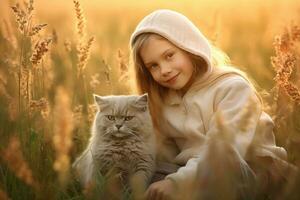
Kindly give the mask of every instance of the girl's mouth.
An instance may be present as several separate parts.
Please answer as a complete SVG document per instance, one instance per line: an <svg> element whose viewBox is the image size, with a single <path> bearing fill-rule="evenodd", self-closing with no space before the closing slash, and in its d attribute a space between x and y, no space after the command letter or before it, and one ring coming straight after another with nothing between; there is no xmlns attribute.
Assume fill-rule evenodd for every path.
<svg viewBox="0 0 300 200"><path fill-rule="evenodd" d="M166 83L170 84L174 83L177 79L178 75L179 77L179 72L178 74L166 81Z"/></svg>

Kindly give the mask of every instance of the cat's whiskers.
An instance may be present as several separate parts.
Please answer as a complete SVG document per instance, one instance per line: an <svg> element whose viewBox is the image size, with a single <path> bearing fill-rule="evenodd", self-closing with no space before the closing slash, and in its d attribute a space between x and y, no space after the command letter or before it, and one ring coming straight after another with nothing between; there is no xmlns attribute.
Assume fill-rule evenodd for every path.
<svg viewBox="0 0 300 200"><path fill-rule="evenodd" d="M144 135L143 135L141 130L139 129L131 129L130 132L131 132L137 136L138 137L142 139L143 137L144 139Z"/></svg>
<svg viewBox="0 0 300 200"><path fill-rule="evenodd" d="M103 135L104 136L111 134L113 131L109 130L111 129L106 129L106 130Z"/></svg>

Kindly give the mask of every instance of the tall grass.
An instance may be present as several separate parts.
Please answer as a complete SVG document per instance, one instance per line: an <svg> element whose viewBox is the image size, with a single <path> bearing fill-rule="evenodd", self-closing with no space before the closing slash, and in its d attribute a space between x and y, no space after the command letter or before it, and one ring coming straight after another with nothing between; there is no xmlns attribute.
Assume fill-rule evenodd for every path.
<svg viewBox="0 0 300 200"><path fill-rule="evenodd" d="M130 81L128 57L128 45L129 36L137 20L137 16L141 17L150 10L145 8L144 14L140 9L134 15L114 13L109 17L103 8L94 23L93 13L84 12L84 4L77 0L72 1L72 7L64 7L72 16L74 23L70 25L70 21L61 17L59 21L41 22L37 18L35 2L31 0L14 4L6 2L9 6L0 9L7 11L9 17L0 22L0 154L0 199L78 199L93 198L93 195L102 195L106 184L102 176L96 184L100 189L94 191L93 187L83 190L75 178L69 165L74 159L85 147L89 137L91 123L96 110L92 100L92 94L128 94L134 91ZM270 35L260 41L255 40L258 36L242 31L245 27L255 29L260 33L265 33L265 24L255 24L253 19L248 18L238 21L233 21L220 28L222 14L215 13L213 21L218 25L204 29L213 37L216 44L220 44L232 55L235 61L252 67L245 69L261 87L270 91L265 97L266 103L265 107L272 116L276 125L275 131L278 144L288 149L289 161L300 167L300 118L299 91L300 87L299 56L300 33L298 24L287 24L277 31L278 36ZM279 198L296 199L300 196L297 188L300 183L300 177L296 177L293 181L289 182ZM90 37L88 21L93 22L95 32ZM244 43L249 40L257 41L253 45L246 48ZM230 37L221 36L228 34L228 28L234 32ZM266 11L266 20L271 21L272 16ZM74 28L68 28L61 25L62 21ZM233 19L236 17L226 14L224 18ZM203 24L202 20L194 16L197 22ZM125 192L125 198L130 198L129 194ZM274 39L274 46L268 43ZM263 15L258 9L257 15ZM245 112L245 118L251 113ZM188 10L180 9L187 14Z"/></svg>

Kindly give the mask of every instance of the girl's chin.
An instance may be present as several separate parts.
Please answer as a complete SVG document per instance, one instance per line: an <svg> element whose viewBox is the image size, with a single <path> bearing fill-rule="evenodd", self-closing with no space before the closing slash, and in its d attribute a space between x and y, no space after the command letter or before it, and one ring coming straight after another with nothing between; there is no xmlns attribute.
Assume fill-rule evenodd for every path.
<svg viewBox="0 0 300 200"><path fill-rule="evenodd" d="M185 84L181 84L183 83L179 80L175 80L177 81L171 84L165 84L164 86L170 89L179 90L183 88Z"/></svg>
<svg viewBox="0 0 300 200"><path fill-rule="evenodd" d="M180 90L184 87L178 86L173 85L171 86L167 86L167 88L175 90Z"/></svg>
<svg viewBox="0 0 300 200"><path fill-rule="evenodd" d="M176 83L171 85L165 86L168 88L176 90L180 90L184 88L186 84L183 84L179 82Z"/></svg>

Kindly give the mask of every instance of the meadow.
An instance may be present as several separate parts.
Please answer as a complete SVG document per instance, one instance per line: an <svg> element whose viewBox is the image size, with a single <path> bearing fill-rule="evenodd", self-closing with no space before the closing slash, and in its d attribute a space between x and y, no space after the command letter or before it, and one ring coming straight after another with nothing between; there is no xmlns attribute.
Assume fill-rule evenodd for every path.
<svg viewBox="0 0 300 200"><path fill-rule="evenodd" d="M91 191L81 189L71 169L71 163L84 149L89 139L91 125L96 109L93 100L93 94L106 95L132 94L136 92L132 75L132 65L130 61L129 42L130 35L139 21L147 14L158 8L168 8L181 12L191 19L210 40L214 44L226 52L235 66L246 72L254 82L264 101L264 107L274 120L276 140L277 144L287 149L289 161L300 168L300 22L300 3L296 0L241 0L209 0L165 1L161 0L147 1L130 0L126 1L117 0L107 1L83 1L1 0L0 5L0 199L89 199L103 191ZM299 174L278 192L278 199L300 199L300 194L297 190L300 184ZM105 181L100 181L98 187L106 187Z"/></svg>

